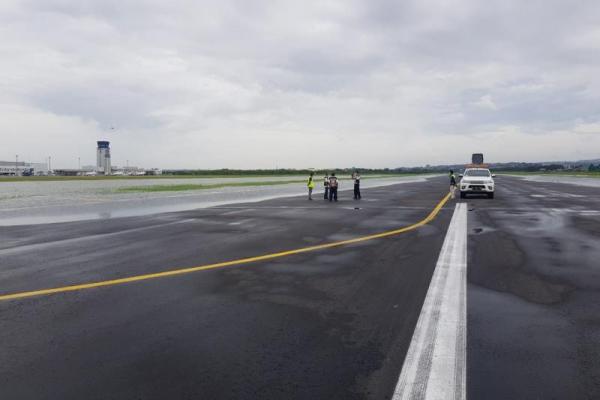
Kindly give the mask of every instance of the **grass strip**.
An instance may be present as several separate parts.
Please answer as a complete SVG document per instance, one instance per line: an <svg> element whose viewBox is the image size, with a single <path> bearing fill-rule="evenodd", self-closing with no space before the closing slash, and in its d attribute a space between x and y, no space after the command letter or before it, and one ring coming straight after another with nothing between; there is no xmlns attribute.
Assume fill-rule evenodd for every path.
<svg viewBox="0 0 600 400"><path fill-rule="evenodd" d="M111 175L107 176L100 175L96 176L31 176L25 177L21 176L17 177L11 176L6 176L0 177L0 183L5 182L21 182L44 181L91 181L114 180L141 180L156 179L160 180L179 179L193 179L204 178L208 179L237 178L268 177L276 177L282 175L159 175L137 176L117 176Z"/></svg>
<svg viewBox="0 0 600 400"><path fill-rule="evenodd" d="M7 182L30 182L75 181L89 181L112 180L141 180L156 179L160 180L181 179L220 179L261 178L270 178L285 177L286 175L276 174L261 174L253 175L249 174L247 175L173 175L127 176L38 176L20 177L8 176L0 176L0 183ZM362 179L377 178L384 178L403 177L423 175L426 174L409 173L404 174L375 174L371 175L367 174L362 175ZM288 177L297 177L302 174L294 174L292 175L287 175ZM315 179L323 177L319 175L315 175Z"/></svg>
<svg viewBox="0 0 600 400"><path fill-rule="evenodd" d="M306 180L287 180L285 181L274 181L252 182L237 182L213 184L188 184L166 185L139 186L127 187L117 189L118 192L133 192L137 193L152 192L165 192L184 191L201 190L231 187L269 186L282 185L296 183L304 183Z"/></svg>
<svg viewBox="0 0 600 400"><path fill-rule="evenodd" d="M213 189L229 187L242 187L265 186L271 186L291 184L301 183L306 184L308 179L296 179L294 180L268 181L235 182L212 184L187 184L165 185L137 186L126 187L117 189L116 192L127 193L167 192L187 191ZM384 178L391 178L394 176L389 176L372 176L362 177L363 179ZM320 183L319 177L314 177L316 184ZM351 180L351 178L340 178L340 181L344 181Z"/></svg>

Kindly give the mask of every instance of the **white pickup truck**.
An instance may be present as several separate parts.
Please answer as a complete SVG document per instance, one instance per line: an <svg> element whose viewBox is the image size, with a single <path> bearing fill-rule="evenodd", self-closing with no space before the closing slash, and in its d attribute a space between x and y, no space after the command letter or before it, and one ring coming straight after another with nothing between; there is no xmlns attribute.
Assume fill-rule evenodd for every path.
<svg viewBox="0 0 600 400"><path fill-rule="evenodd" d="M486 194L490 198L494 198L495 184L494 179L495 175L492 174L488 168L468 168L460 175L461 179L459 184L460 196L461 198L465 198L467 194Z"/></svg>

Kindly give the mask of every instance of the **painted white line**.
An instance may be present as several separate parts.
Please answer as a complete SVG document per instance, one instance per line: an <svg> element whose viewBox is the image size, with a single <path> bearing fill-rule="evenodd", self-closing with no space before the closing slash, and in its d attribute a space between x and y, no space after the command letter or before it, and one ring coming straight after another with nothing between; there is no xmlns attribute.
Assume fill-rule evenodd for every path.
<svg viewBox="0 0 600 400"><path fill-rule="evenodd" d="M239 208L233 211L231 211L219 214L219 215L224 216L232 215L236 214L250 211L254 211L254 208L249 208L245 207L243 208Z"/></svg>
<svg viewBox="0 0 600 400"><path fill-rule="evenodd" d="M392 400L408 399L439 400L466 400L466 282L467 260L467 203L458 203L449 226L411 342Z"/></svg>
<svg viewBox="0 0 600 400"><path fill-rule="evenodd" d="M253 221L253 219L246 219L242 220L229 223L228 225L235 226L240 225Z"/></svg>

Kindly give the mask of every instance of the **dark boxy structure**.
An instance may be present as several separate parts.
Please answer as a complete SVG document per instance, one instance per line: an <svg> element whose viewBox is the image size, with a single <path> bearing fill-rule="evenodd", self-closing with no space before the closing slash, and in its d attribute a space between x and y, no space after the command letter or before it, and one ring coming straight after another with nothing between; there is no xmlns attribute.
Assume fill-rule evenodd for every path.
<svg viewBox="0 0 600 400"><path fill-rule="evenodd" d="M472 164L483 164L484 162L484 158L482 153L475 153L473 154L472 155Z"/></svg>

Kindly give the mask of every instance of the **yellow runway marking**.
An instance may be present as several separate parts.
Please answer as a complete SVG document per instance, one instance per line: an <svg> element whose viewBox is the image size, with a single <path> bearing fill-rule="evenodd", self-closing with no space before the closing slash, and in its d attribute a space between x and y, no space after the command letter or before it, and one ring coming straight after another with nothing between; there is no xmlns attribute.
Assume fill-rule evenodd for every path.
<svg viewBox="0 0 600 400"><path fill-rule="evenodd" d="M19 299L29 297L54 294L128 283L171 276L186 274L194 272L251 263L319 250L327 249L387 237L410 231L422 226L432 221L438 214L441 209L449 199L449 194L442 199L426 218L414 224L398 229L361 237L340 241L269 254L212 264L173 270L102 281L88 283L54 288L0 295L0 301Z"/></svg>

